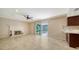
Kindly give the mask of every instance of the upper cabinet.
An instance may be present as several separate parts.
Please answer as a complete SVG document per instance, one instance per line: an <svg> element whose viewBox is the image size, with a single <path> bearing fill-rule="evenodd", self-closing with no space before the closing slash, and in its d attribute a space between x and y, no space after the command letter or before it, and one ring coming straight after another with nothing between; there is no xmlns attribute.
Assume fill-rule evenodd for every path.
<svg viewBox="0 0 79 59"><path fill-rule="evenodd" d="M68 17L67 21L67 25L70 26L79 26L79 16L70 16L72 17Z"/></svg>

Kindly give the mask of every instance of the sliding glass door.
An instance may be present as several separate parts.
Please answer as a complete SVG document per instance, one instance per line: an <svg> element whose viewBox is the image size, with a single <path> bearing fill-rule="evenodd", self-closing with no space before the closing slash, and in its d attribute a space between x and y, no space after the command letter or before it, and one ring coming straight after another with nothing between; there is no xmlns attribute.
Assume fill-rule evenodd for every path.
<svg viewBox="0 0 79 59"><path fill-rule="evenodd" d="M48 35L48 23L36 23L35 30L36 34L39 35Z"/></svg>
<svg viewBox="0 0 79 59"><path fill-rule="evenodd" d="M42 23L41 26L41 31L42 35L41 33L42 36L47 36L48 34L48 23Z"/></svg>
<svg viewBox="0 0 79 59"><path fill-rule="evenodd" d="M41 24L36 24L35 31L36 29L36 34L39 35L41 35Z"/></svg>

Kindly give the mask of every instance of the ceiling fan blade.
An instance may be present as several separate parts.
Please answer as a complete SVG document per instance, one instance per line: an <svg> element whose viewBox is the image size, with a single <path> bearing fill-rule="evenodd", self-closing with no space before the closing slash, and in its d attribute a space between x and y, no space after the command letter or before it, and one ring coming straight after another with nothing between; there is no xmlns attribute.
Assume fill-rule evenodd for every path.
<svg viewBox="0 0 79 59"><path fill-rule="evenodd" d="M26 15L22 15L26 18L28 17Z"/></svg>

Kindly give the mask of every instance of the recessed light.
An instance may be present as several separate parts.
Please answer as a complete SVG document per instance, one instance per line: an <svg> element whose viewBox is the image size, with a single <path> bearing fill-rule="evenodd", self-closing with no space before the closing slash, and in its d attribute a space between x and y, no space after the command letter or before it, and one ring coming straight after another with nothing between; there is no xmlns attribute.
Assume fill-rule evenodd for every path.
<svg viewBox="0 0 79 59"><path fill-rule="evenodd" d="M16 9L16 12L18 12L18 9Z"/></svg>

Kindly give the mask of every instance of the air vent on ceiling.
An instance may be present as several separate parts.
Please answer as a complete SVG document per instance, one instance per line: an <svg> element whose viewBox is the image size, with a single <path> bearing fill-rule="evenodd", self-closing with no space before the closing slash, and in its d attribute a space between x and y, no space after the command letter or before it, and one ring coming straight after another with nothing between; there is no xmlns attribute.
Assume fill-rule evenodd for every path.
<svg viewBox="0 0 79 59"><path fill-rule="evenodd" d="M79 8L75 8L74 11L79 11Z"/></svg>

